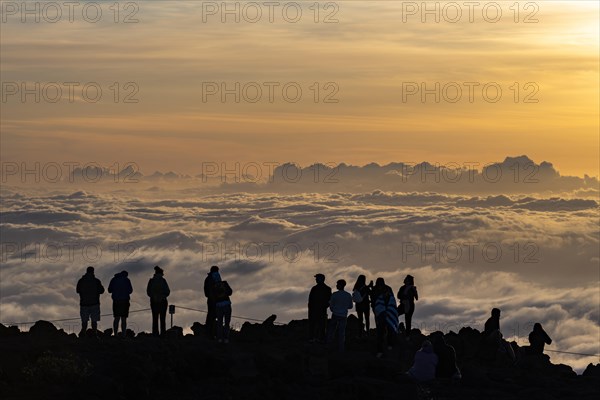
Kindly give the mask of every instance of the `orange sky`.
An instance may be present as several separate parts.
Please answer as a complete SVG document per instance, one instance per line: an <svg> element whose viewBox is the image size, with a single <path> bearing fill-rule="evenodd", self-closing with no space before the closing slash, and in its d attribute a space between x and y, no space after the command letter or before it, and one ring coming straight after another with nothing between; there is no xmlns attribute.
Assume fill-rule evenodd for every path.
<svg viewBox="0 0 600 400"><path fill-rule="evenodd" d="M135 162L148 174L157 169L197 173L201 161L294 161L305 165L313 162L384 163L392 161L485 162L500 160L509 155L526 154L536 161L550 160L562 174L598 175L599 133L598 2L537 1L537 10L520 3L519 22L515 24L513 2L500 2L503 17L496 23L487 22L476 8L472 24L465 5L461 22L451 24L442 17L436 24L430 15L424 24L420 10L411 16L399 1L336 2L338 8L322 9L315 24L311 2L302 2L303 17L296 23L288 23L276 9L273 24L265 16L257 23L227 21L222 24L220 14L203 16L201 2L141 2L135 13L138 23L115 23L106 3L102 20L92 25L76 15L75 22L21 23L18 15L9 15L1 27L1 68L3 85L1 154L3 161L92 161L104 164ZM104 95L97 103L86 103L76 89L74 102L68 102L66 90L58 103L50 103L43 94L40 103L5 93L10 82L46 85L50 82L98 82ZM238 104L230 94L223 103L218 93L202 100L206 82L247 85ZM402 98L412 83L430 88L447 85L437 104L432 93L422 100L419 93ZM296 103L286 101L280 88L293 81L302 91L302 98ZM502 97L495 103L483 99L481 87L491 83L502 89ZM126 81L137 84L136 104L123 103ZM272 102L268 101L266 82L278 82ZM115 103L110 85L120 82L119 102ZM471 103L465 82L478 82ZM249 102L257 85L264 90L257 103ZM453 102L456 86L464 90L458 102ZM332 13L339 23L322 23ZM315 82L319 85L318 101L314 102ZM329 93L338 103L323 102ZM528 94L538 103L524 102ZM538 22L523 23L526 16ZM520 92L515 100L516 81Z"/></svg>

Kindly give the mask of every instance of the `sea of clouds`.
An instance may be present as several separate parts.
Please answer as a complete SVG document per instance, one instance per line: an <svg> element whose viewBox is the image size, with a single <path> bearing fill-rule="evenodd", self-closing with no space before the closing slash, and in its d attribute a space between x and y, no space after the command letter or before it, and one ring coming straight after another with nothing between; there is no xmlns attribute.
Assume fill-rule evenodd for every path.
<svg viewBox="0 0 600 400"><path fill-rule="evenodd" d="M505 337L524 345L534 322L541 322L555 342L547 349L594 354L599 354L599 240L597 188L581 185L560 193L555 189L550 193L472 195L427 190L392 191L384 190L360 191L335 190L306 191L307 186L267 193L264 186L244 185L245 191L232 191L230 185L207 188L196 184L179 187L154 180L148 185L79 185L4 185L0 194L2 202L2 262L0 281L0 318L3 323L61 319L78 316L78 298L74 286L88 265L93 265L106 288L113 274L126 269L134 287L131 310L149 308L145 289L154 265L161 265L171 288L170 304L204 310L203 281L211 265L220 265L223 277L232 285L234 315L263 319L274 312L282 322L306 317L307 296L316 272L324 273L330 286L343 277L351 288L360 273L370 280L381 276L397 292L406 273L414 275L420 296L412 324L424 331L456 331L467 325L481 329L492 307L502 308L501 326ZM194 321L205 321L202 312L177 309L173 321L187 330ZM599 357L579 357L550 352L553 362L565 362L580 370ZM144 312L130 315L130 326L137 330L149 330L151 314ZM103 314L111 314L111 298L106 293L101 297ZM78 331L79 323L67 321L57 324L69 331ZM102 329L113 325L109 315L101 320ZM237 327L244 320L234 319Z"/></svg>

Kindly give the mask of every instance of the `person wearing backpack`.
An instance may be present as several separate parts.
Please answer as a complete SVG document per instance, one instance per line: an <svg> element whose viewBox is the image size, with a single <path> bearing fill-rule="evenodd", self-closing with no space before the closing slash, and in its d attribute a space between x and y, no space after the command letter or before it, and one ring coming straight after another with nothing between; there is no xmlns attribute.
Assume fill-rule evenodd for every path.
<svg viewBox="0 0 600 400"><path fill-rule="evenodd" d="M217 337L218 343L222 343L226 344L229 343L229 339L230 325L232 313L232 304L230 298L232 294L232 290L227 281L222 280L219 271L211 272L211 277L214 283L211 290L210 297L214 300L217 323Z"/></svg>
<svg viewBox="0 0 600 400"><path fill-rule="evenodd" d="M356 310L359 321L359 338L364 336L366 331L366 336L368 337L370 326L370 303L369 299L373 285L372 280L368 286L366 283L366 279L365 275L359 275L359 276L353 288L352 298L356 305Z"/></svg>
<svg viewBox="0 0 600 400"><path fill-rule="evenodd" d="M377 358L383 356L384 338L387 336L388 349L391 349L395 342L395 339L398 333L398 318L396 302L391 288L385 284L384 278L378 277L371 293L371 302L376 321L377 337Z"/></svg>
<svg viewBox="0 0 600 400"><path fill-rule="evenodd" d="M418 300L418 295L417 288L414 284L414 277L410 275L407 275L404 280L404 284L399 290L397 296L400 301L400 305L398 308L398 312L400 315L404 314L405 318L405 331L406 335L409 335L411 330L412 317L414 313L415 309L415 300Z"/></svg>
<svg viewBox="0 0 600 400"><path fill-rule="evenodd" d="M114 318L113 325L113 330L114 336L118 336L119 321L121 322L122 336L125 338L127 326L127 321L130 305L130 296L133 291L131 281L129 280L127 271L122 271L114 275L109 284L108 291L110 293L113 300L113 314Z"/></svg>
<svg viewBox="0 0 600 400"><path fill-rule="evenodd" d="M219 272L219 267L215 265L210 268L210 269L204 281L204 293L207 300L207 313L206 320L205 324L206 332L209 338L213 339L216 335L215 329L216 319L216 307L215 300L213 296L212 291L214 284L216 283L212 275Z"/></svg>
<svg viewBox="0 0 600 400"><path fill-rule="evenodd" d="M155 274L149 281L147 287L147 295L149 296L152 313L152 334L155 336L159 336L159 318L160 320L160 335L164 334L166 330L166 314L168 306L167 298L170 294L170 290L167 282L164 277L164 271L158 266L154 267Z"/></svg>

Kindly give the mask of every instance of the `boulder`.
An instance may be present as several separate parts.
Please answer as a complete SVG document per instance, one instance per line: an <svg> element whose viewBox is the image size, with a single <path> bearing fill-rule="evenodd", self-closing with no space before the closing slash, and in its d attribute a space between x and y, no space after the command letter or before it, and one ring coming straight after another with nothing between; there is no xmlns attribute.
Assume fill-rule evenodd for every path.
<svg viewBox="0 0 600 400"><path fill-rule="evenodd" d="M53 337L58 333L58 329L51 323L47 321L43 320L39 320L29 329L29 333L34 336L39 337Z"/></svg>

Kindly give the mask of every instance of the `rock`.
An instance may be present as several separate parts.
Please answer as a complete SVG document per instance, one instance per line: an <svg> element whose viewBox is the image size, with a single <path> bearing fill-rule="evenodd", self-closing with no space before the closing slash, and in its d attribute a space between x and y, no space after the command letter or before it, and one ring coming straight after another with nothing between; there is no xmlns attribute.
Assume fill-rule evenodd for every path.
<svg viewBox="0 0 600 400"><path fill-rule="evenodd" d="M11 326L7 327L4 325L0 324L0 337L7 337L16 336L20 334L20 329L16 326Z"/></svg>
<svg viewBox="0 0 600 400"><path fill-rule="evenodd" d="M586 377L590 377L598 379L600 379L600 363L595 365L591 363L586 367L586 368L583 373L582 376Z"/></svg>
<svg viewBox="0 0 600 400"><path fill-rule="evenodd" d="M204 335L205 331L205 326L198 322L194 322L191 327L192 333L193 331L194 336L200 336Z"/></svg>
<svg viewBox="0 0 600 400"><path fill-rule="evenodd" d="M29 329L29 333L34 336L39 337L51 337L55 336L58 332L57 328L51 323L47 321L43 320L39 320Z"/></svg>
<svg viewBox="0 0 600 400"><path fill-rule="evenodd" d="M275 314L270 315L268 318L263 321L262 325L265 326L270 326L274 325L274 323L277 317Z"/></svg>
<svg viewBox="0 0 600 400"><path fill-rule="evenodd" d="M173 326L172 328L168 329L165 333L165 337L169 339L176 339L183 338L183 328L178 326Z"/></svg>

